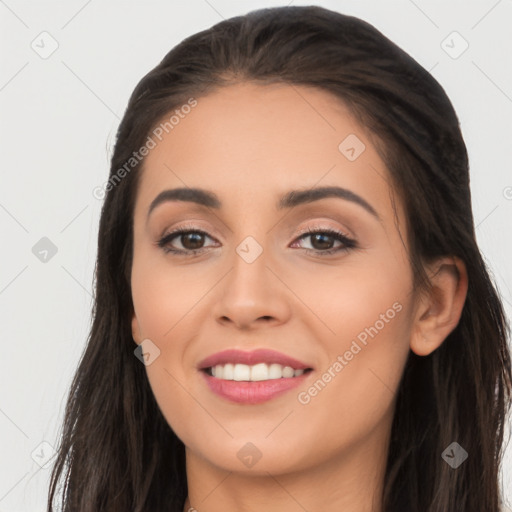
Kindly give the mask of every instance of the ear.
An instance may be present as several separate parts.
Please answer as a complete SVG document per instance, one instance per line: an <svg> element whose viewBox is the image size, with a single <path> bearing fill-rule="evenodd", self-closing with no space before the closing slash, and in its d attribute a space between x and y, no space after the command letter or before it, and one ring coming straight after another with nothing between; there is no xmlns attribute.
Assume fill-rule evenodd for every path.
<svg viewBox="0 0 512 512"><path fill-rule="evenodd" d="M431 292L421 295L417 305L411 334L410 347L413 352L420 356L428 355L438 348L459 323L460 318L467 294L468 284L467 272L464 262L456 257L442 257L429 266L428 272L432 286Z"/></svg>
<svg viewBox="0 0 512 512"><path fill-rule="evenodd" d="M132 335L133 339L138 346L142 341L141 330L135 312L133 312L131 325Z"/></svg>

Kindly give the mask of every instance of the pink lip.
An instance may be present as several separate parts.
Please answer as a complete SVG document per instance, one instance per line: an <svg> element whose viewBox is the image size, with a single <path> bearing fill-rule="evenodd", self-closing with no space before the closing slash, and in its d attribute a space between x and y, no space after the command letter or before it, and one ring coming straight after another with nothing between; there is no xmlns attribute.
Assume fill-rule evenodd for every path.
<svg viewBox="0 0 512 512"><path fill-rule="evenodd" d="M265 402L301 384L311 372L307 372L300 376L289 378L271 379L264 381L237 381L225 380L211 376L206 371L201 371L210 390L221 397L237 403L254 404ZM268 349L258 349L248 352L234 349L230 349L213 354L199 363L198 368L202 370L218 365L223 365L228 363L237 364L243 364L251 366L260 363L270 364L275 363L285 366L289 366L295 369L312 369L312 367L298 360L276 351Z"/></svg>
<svg viewBox="0 0 512 512"><path fill-rule="evenodd" d="M204 369L219 365L230 363L237 364L254 365L260 363L270 364L275 363L284 366L289 366L295 369L306 369L311 367L304 363L281 353L268 349L257 349L253 351L247 352L234 349L229 349L214 354L201 361L198 366L199 369Z"/></svg>
<svg viewBox="0 0 512 512"><path fill-rule="evenodd" d="M206 380L206 382L212 392L230 401L243 404L258 404L269 400L295 387L304 382L311 372L304 373L300 376L291 378L284 378L262 381L251 382L249 381L231 381L213 377L202 370L202 374Z"/></svg>

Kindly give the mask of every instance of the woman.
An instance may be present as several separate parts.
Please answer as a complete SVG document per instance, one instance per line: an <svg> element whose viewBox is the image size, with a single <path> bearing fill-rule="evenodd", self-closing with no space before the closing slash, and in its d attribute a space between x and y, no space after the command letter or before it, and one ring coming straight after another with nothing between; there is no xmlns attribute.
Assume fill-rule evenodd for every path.
<svg viewBox="0 0 512 512"><path fill-rule="evenodd" d="M338 510L392 512L495 512L500 508L499 467L511 388L511 367L504 310L477 246L471 209L467 153L454 109L441 86L422 67L368 23L318 7L285 7L258 11L222 22L179 43L135 88L119 128L99 229L94 318L88 344L72 385L59 454L51 479L49 512L62 479L61 500L63 511L132 511Z"/></svg>

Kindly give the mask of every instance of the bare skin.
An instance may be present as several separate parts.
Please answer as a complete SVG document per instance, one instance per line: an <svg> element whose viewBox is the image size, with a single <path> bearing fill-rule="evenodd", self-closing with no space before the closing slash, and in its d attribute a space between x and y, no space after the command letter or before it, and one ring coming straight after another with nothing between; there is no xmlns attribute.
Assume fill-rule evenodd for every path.
<svg viewBox="0 0 512 512"><path fill-rule="evenodd" d="M463 262L447 256L430 266L434 291L428 297L413 290L405 229L407 221L399 198L395 198L403 245L394 221L389 174L366 133L341 102L325 92L305 87L240 83L197 98L198 104L146 157L134 214L134 256L131 279L134 310L132 329L136 344L150 338L161 353L146 369L151 388L168 423L185 444L189 496L183 510L195 509L199 512L292 512L315 511L378 512L396 393L409 350L424 356L435 350L458 323L467 291L467 276ZM236 404L211 392L197 364L207 356L228 348L247 350L268 347L305 362L313 368L301 386L261 404ZM326 197L279 211L277 201L290 190L340 186L362 197L376 211L378 218L355 202L337 197ZM162 236L182 226L205 232L201 252L192 256L164 251L157 243ZM187 201L161 202L147 218L150 204L161 191L180 187L197 187L215 193L222 205L219 209ZM345 246L333 236L304 234L304 228L325 233L325 229L338 231L356 241L357 246L326 255L321 252ZM366 147L352 162L338 146L350 134L354 134ZM250 235L263 251L249 264L235 249ZM198 239L177 235L166 247L191 252ZM237 455L250 442L262 457L250 468ZM377 332L363 344L360 340L372 325ZM319 379L325 384L315 392L310 390ZM346 364L333 368L340 355Z"/></svg>

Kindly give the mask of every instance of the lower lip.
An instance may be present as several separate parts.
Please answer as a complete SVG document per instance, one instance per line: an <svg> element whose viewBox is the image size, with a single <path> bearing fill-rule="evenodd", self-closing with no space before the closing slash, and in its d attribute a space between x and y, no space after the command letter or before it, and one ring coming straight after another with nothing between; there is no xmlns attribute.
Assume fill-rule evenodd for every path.
<svg viewBox="0 0 512 512"><path fill-rule="evenodd" d="M272 380L249 382L251 381L239 381L225 380L213 377L203 371L201 371L210 390L220 396L233 402L244 404L257 404L265 402L286 392L300 385L307 378L311 371L304 373L298 377L274 379Z"/></svg>

